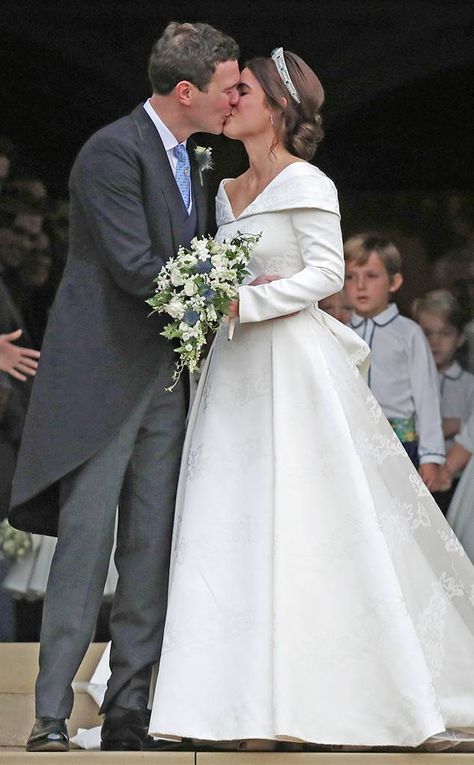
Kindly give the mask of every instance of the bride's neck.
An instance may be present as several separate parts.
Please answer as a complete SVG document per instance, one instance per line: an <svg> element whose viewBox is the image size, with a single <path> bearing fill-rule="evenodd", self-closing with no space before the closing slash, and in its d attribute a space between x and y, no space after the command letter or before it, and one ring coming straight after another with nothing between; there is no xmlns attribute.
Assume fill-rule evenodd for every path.
<svg viewBox="0 0 474 765"><path fill-rule="evenodd" d="M257 186L266 185L287 165L296 159L279 143L272 150L267 137L263 140L255 139L251 141L245 141L245 147L249 161L248 178Z"/></svg>

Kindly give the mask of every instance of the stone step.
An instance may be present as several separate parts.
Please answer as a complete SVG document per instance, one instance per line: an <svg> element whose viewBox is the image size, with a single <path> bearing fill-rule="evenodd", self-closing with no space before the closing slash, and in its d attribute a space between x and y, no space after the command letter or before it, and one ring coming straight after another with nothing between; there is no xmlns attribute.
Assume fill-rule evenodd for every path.
<svg viewBox="0 0 474 765"><path fill-rule="evenodd" d="M86 752L72 749L69 753L28 753L18 750L0 750L0 765L135 765L153 763L157 765L473 765L474 758L472 754L420 754L392 753L383 754L375 753L241 753L235 752L211 753L175 752L171 753L111 752Z"/></svg>
<svg viewBox="0 0 474 765"><path fill-rule="evenodd" d="M39 647L37 643L0 643L0 747L22 747L30 732L34 719L34 688L38 667ZM74 708L68 727L71 736L77 732L78 727L87 728L94 727L101 724L101 719L98 714L98 707L88 693L79 689L75 694ZM90 679L106 644L94 643L89 648L75 678L75 682L85 682Z"/></svg>
<svg viewBox="0 0 474 765"><path fill-rule="evenodd" d="M14 643L0 643L0 765L101 765L152 763L159 765L474 765L474 754L388 753L352 752L318 753L266 752L173 752L153 753L131 752L102 752L73 749L68 753L25 753L23 746L31 728L34 716L34 686L37 674L39 648L38 644ZM68 726L70 734L74 735L79 727L87 728L97 726L101 722L96 704L84 689L79 688L75 693L74 711ZM106 644L95 643L90 646L75 678L75 682L84 683L90 679Z"/></svg>
<svg viewBox="0 0 474 765"><path fill-rule="evenodd" d="M80 750L72 750L67 753L27 753L23 750L0 750L0 765L93 765L97 764L104 765L134 765L154 763L158 765L195 765L195 753L163 753L119 752L87 752Z"/></svg>
<svg viewBox="0 0 474 765"><path fill-rule="evenodd" d="M473 765L474 758L473 754L391 753L306 753L211 752L207 753L197 752L171 752L155 753L133 752L103 752L74 749L67 753L26 753L23 748L14 747L0 748L0 765L45 765L51 763L55 765L92 765L96 763L103 765L112 765L116 763L134 765L141 763L153 762L157 765Z"/></svg>

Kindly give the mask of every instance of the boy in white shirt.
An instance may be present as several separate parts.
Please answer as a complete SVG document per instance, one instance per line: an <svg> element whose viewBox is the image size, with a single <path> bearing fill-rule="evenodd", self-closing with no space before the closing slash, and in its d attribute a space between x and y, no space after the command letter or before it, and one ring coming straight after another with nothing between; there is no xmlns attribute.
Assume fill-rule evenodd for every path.
<svg viewBox="0 0 474 765"><path fill-rule="evenodd" d="M430 292L415 301L413 305L413 317L421 326L429 343L436 365L439 379L441 400L441 410L446 451L452 446L454 437L468 420L474 410L474 375L464 369L455 358L457 351L464 341L462 312L456 299L448 290L438 289Z"/></svg>
<svg viewBox="0 0 474 765"><path fill-rule="evenodd" d="M455 297L448 290L438 289L430 292L415 301L413 305L413 316L422 328L430 346L437 367L440 390L442 423L445 440L445 446L447 453L453 444L453 440L474 412L474 375L466 371L455 358L457 350L464 342L462 311ZM446 515L461 473L454 477L450 490L435 492L435 500Z"/></svg>
<svg viewBox="0 0 474 765"><path fill-rule="evenodd" d="M350 326L369 344L372 354L368 384L412 460L428 488L436 489L440 464L444 463L445 451L440 410L439 389L436 368L431 351L421 328L412 320L400 315L397 306L390 303L390 296L400 288L402 281L400 253L394 244L378 234L364 233L353 236L345 242L346 277L345 290L354 310Z"/></svg>

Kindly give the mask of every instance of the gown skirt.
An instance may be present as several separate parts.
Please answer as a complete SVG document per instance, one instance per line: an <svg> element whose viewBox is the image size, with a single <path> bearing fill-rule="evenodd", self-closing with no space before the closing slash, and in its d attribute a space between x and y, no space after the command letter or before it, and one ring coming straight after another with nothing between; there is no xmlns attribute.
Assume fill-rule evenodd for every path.
<svg viewBox="0 0 474 765"><path fill-rule="evenodd" d="M201 377L189 423L178 492L164 644L153 697L150 732L159 736L217 740L250 738L368 746L416 746L435 735L457 738L474 730L474 568L415 469L358 370L366 354L351 331L314 305L291 316L236 326L233 342L227 342L225 326L219 330Z"/></svg>

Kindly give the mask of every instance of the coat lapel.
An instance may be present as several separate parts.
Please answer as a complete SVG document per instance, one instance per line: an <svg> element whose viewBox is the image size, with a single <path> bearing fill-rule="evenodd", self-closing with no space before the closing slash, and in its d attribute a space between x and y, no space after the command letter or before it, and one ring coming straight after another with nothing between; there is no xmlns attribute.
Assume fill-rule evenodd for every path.
<svg viewBox="0 0 474 765"><path fill-rule="evenodd" d="M199 174L199 167L195 155L196 143L190 138L187 143L187 148L191 166L191 175L194 200L196 205L197 219L197 232L199 235L206 234L208 229L207 212L207 188L204 179L204 173Z"/></svg>
<svg viewBox="0 0 474 765"><path fill-rule="evenodd" d="M163 196L169 212L174 248L176 252L182 236L183 203L181 195L176 183L168 158L167 154L155 125L141 105L133 111L131 115L143 144L143 148L146 161L157 166L157 184Z"/></svg>

